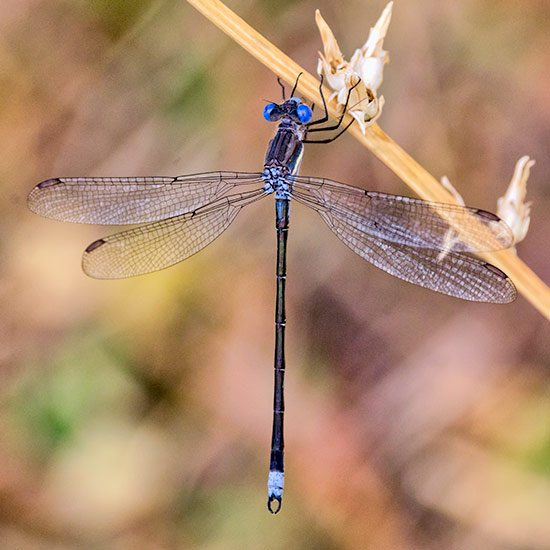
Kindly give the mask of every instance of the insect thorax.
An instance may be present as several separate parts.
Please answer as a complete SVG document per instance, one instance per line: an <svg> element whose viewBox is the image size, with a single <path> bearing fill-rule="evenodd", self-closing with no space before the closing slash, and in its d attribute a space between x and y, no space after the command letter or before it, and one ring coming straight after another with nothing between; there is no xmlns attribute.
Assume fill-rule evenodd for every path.
<svg viewBox="0 0 550 550"><path fill-rule="evenodd" d="M303 147L302 140L305 134L304 127L285 117L280 124L276 134L269 144L265 160L263 176L265 183L265 188L266 192L275 192L278 199L289 199L290 186L292 185L292 179L298 172L303 152Z"/></svg>

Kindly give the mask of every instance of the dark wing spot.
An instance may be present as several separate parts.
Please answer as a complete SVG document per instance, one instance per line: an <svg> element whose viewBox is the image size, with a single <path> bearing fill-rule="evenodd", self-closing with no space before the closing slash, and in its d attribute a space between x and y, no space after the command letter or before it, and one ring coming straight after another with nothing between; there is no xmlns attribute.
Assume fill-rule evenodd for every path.
<svg viewBox="0 0 550 550"><path fill-rule="evenodd" d="M60 184L61 180L57 178L52 178L44 181L43 181L36 186L39 189L41 189L49 187Z"/></svg>
<svg viewBox="0 0 550 550"><path fill-rule="evenodd" d="M85 250L86 253L90 253L95 250L102 245L106 243L107 242L103 239L98 239L89 245Z"/></svg>
<svg viewBox="0 0 550 550"><path fill-rule="evenodd" d="M500 221L500 218L494 214L488 211L481 209L477 209L477 214L481 217L485 218L492 221Z"/></svg>
<svg viewBox="0 0 550 550"><path fill-rule="evenodd" d="M503 279L507 279L508 277L504 272L495 266L491 264L487 263L485 263L485 267L490 271L491 271L495 274Z"/></svg>

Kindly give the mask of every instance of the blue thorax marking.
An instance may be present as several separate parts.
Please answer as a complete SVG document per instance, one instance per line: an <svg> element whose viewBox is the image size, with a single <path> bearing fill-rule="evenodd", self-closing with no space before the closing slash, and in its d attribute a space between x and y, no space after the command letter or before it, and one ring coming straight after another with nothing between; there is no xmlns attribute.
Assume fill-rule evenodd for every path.
<svg viewBox="0 0 550 550"><path fill-rule="evenodd" d="M266 167L262 175L264 182L264 189L266 193L271 193L275 192L275 199L290 200L290 189L292 182L292 175L285 170L284 172L278 167L273 166L271 167Z"/></svg>

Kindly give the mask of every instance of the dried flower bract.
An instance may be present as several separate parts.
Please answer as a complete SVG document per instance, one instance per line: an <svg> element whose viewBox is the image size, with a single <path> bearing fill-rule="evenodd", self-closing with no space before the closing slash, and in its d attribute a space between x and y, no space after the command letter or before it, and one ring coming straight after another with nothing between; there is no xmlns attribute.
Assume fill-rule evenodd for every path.
<svg viewBox="0 0 550 550"><path fill-rule="evenodd" d="M517 243L524 239L527 233L530 222L530 212L531 202L525 202L527 180L530 173L530 168L536 163L527 156L523 156L516 164L512 179L504 196L498 199L497 206L497 213L511 228Z"/></svg>
<svg viewBox="0 0 550 550"><path fill-rule="evenodd" d="M383 49L383 43L391 18L393 2L390 2L385 8L375 26L370 29L369 37L363 46L356 50L349 62L345 60L332 31L320 14L319 10L316 11L316 22L320 32L324 48L324 54L319 52L318 75L323 74L328 84L334 91L330 98L337 97L338 108L341 113L345 105L349 89L361 80L358 86L352 91L348 106L348 113L355 118L363 133L368 126L380 116L384 102L383 96L377 97L377 91L383 79L383 69L385 64L389 62L388 52Z"/></svg>

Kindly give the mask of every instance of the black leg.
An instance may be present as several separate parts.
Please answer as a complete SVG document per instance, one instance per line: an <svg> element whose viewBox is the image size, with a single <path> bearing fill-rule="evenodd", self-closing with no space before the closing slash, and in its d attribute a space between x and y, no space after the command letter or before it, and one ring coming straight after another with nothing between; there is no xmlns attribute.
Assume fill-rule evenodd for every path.
<svg viewBox="0 0 550 550"><path fill-rule="evenodd" d="M301 72L297 75L296 81L291 93L291 97L294 97L294 94L297 88L298 82L300 78L303 73Z"/></svg>
<svg viewBox="0 0 550 550"><path fill-rule="evenodd" d="M343 129L334 136L330 138L325 139L321 140L310 140L306 139L302 140L302 143L313 143L324 144L329 143L335 140L339 137L352 125L355 120L356 119L352 119ZM329 128L326 129L329 130Z"/></svg>
<svg viewBox="0 0 550 550"><path fill-rule="evenodd" d="M324 113L325 113L323 117L315 121L308 123L308 128L313 125L315 125L327 122L329 118L328 113L328 111L326 103L323 92L322 87L324 80L324 75L320 74L320 83L319 90L321 98L323 103Z"/></svg>
<svg viewBox="0 0 550 550"><path fill-rule="evenodd" d="M282 96L284 102L285 100L285 89L284 85L281 80L280 77L277 77L277 80L279 84L281 86L282 92Z"/></svg>
<svg viewBox="0 0 550 550"><path fill-rule="evenodd" d="M325 116L323 118L308 124L308 132L330 131L335 130L339 128L343 120L346 113L352 91L358 86L361 81L360 79L356 84L349 89L347 95L342 114L336 124L331 126L321 128L317 128L309 129L310 126L325 122L328 120L328 113L326 104L324 96L321 88L321 95L323 102L325 112ZM351 123L342 130L345 131ZM335 137L338 137L343 132L341 132ZM324 141L317 141L317 143L321 143ZM323 81L321 78L321 86ZM306 143L308 141L303 141Z"/></svg>

